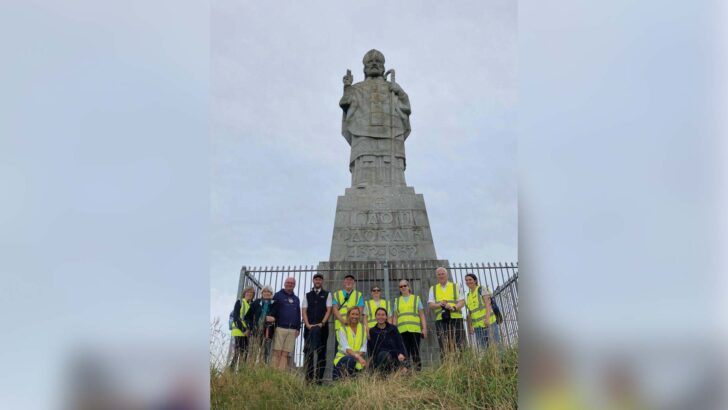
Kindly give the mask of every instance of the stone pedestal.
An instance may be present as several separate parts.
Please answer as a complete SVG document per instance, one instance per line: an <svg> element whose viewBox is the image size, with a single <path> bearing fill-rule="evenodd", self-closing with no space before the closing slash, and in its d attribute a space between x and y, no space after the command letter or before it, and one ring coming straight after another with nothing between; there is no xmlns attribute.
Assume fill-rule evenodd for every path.
<svg viewBox="0 0 728 410"><path fill-rule="evenodd" d="M329 262L358 261L414 261L437 260L423 195L415 193L414 188L406 186L370 186L363 188L346 188L345 195L338 198Z"/></svg>

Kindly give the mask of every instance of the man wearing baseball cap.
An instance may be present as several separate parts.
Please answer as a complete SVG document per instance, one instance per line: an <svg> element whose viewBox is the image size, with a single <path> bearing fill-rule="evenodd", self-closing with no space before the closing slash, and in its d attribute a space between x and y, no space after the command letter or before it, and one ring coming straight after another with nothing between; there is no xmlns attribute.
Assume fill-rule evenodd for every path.
<svg viewBox="0 0 728 410"><path fill-rule="evenodd" d="M343 284L343 289L338 291L333 294L333 313L335 317L335 326L336 336L335 351L338 351L338 334L340 329L347 324L346 316L349 309L355 306L359 306L363 312L364 306L364 301L362 293L355 290L355 286L356 278L351 274L344 275Z"/></svg>
<svg viewBox="0 0 728 410"><path fill-rule="evenodd" d="M328 322L332 308L332 298L331 293L322 288L323 280L323 275L318 272L312 278L313 286L311 291L307 293L302 303L302 315L305 326L304 333L304 367L306 371L305 376L306 381L321 384L324 375L326 363L326 347L329 333ZM314 370L314 354L316 357Z"/></svg>

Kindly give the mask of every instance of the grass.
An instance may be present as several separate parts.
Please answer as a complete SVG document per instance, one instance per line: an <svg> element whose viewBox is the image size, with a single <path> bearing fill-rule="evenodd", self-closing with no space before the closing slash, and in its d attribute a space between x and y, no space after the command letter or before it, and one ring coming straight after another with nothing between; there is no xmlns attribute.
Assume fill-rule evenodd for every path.
<svg viewBox="0 0 728 410"><path fill-rule="evenodd" d="M211 409L340 409L344 408L391 409L440 408L449 409L517 409L518 352L516 348L505 349L501 357L493 348L481 356L468 349L445 360L440 366L411 374L393 374L385 378L365 373L356 378L321 386L306 384L302 377L294 372L282 372L263 365L250 362L241 364L237 373L232 372L216 359L211 362Z"/></svg>

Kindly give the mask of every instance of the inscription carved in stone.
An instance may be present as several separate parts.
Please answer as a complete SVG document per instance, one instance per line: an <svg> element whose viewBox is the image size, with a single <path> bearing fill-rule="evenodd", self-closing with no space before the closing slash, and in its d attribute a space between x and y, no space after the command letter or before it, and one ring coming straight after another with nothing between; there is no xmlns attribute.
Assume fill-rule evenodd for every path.
<svg viewBox="0 0 728 410"><path fill-rule="evenodd" d="M337 231L336 238L337 240L346 242L350 244L367 242L372 243L378 242L387 243L393 242L395 243L427 241L429 238L427 234L422 228L393 228L367 229L343 228Z"/></svg>

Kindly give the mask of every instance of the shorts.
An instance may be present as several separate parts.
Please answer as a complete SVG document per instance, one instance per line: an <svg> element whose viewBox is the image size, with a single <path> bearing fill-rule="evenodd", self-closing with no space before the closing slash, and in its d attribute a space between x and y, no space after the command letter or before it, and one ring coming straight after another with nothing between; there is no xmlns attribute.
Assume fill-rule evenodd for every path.
<svg viewBox="0 0 728 410"><path fill-rule="evenodd" d="M293 352L295 348L296 334L296 329L279 328L280 327L275 329L273 344L273 350L281 351L285 351L289 353Z"/></svg>

